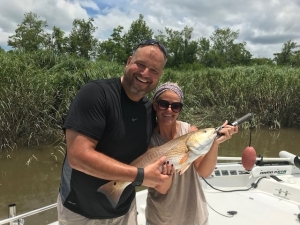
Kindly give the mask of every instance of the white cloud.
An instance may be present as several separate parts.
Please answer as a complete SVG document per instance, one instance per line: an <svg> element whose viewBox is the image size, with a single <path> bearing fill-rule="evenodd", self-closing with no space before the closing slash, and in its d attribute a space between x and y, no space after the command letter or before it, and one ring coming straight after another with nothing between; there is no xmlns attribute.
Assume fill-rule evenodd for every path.
<svg viewBox="0 0 300 225"><path fill-rule="evenodd" d="M46 19L50 30L54 26L58 27L68 33L72 27L72 23L75 18L82 19L94 18L95 26L98 27L95 36L102 40L107 39L111 34L113 29L120 25L124 27L124 31L127 31L133 21L138 19L140 13L144 15L144 19L149 27L156 33L159 30L165 31L165 27L175 30L181 30L186 26L193 27L193 38L198 39L203 36L209 38L216 28L224 28L228 27L235 31L239 29L240 35L238 41L247 43L246 48L252 53L254 57L268 57L273 58L273 53L280 52L283 43L291 39L300 44L300 5L300 0L288 0L284 1L276 0L265 1L257 0L246 1L234 0L216 0L212 1L178 0L113 0L109 1L103 0L49 0L45 1L23 0L13 0L7 1L1 0L0 5L0 44L2 47L7 44L8 36L14 34L14 31L22 21L26 12L34 12L42 19Z"/></svg>
<svg viewBox="0 0 300 225"><path fill-rule="evenodd" d="M99 11L100 9L96 2L95 2L91 0L77 0L76 2L78 3L83 7L92 9L96 11Z"/></svg>

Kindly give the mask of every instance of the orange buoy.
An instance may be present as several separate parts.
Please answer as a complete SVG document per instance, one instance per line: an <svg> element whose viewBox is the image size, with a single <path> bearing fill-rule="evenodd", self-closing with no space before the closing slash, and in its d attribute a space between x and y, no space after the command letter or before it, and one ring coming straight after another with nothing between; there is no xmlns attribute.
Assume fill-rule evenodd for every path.
<svg viewBox="0 0 300 225"><path fill-rule="evenodd" d="M250 146L249 146L245 148L242 154L242 163L243 167L247 170L251 170L255 164L256 162L256 152L254 148Z"/></svg>

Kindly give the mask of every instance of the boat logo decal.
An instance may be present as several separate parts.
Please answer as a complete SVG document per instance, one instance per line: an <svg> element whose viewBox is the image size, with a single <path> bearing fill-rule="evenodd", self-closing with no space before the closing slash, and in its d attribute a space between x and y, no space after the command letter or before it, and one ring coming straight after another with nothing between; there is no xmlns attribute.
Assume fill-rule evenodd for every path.
<svg viewBox="0 0 300 225"><path fill-rule="evenodd" d="M261 171L260 174L286 174L287 170L274 170L272 171Z"/></svg>

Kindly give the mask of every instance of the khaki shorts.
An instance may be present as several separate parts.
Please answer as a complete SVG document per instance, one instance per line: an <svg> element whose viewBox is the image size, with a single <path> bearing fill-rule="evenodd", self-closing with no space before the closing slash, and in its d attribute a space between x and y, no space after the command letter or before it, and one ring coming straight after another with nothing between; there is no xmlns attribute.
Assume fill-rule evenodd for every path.
<svg viewBox="0 0 300 225"><path fill-rule="evenodd" d="M120 217L109 219L89 219L83 216L73 212L63 206L62 203L61 198L59 193L57 200L57 204L58 216L59 225L137 225L137 217L136 200L134 199L128 212L128 213Z"/></svg>

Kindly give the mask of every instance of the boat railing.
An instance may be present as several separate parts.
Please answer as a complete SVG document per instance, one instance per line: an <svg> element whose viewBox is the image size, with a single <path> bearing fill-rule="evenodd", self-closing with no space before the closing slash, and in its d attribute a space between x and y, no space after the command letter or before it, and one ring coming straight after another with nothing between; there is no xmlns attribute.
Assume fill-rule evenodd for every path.
<svg viewBox="0 0 300 225"><path fill-rule="evenodd" d="M24 213L25 214L16 215L16 204L12 204L8 205L8 216L9 218L2 220L0 220L0 225L7 224L9 223L11 225L20 225L24 224L24 218L40 213L44 211L49 210L56 207L57 206L57 202L53 204L49 205L32 211Z"/></svg>
<svg viewBox="0 0 300 225"><path fill-rule="evenodd" d="M220 161L242 161L242 157L225 157L219 156L216 158ZM277 162L288 161L288 162L292 159L288 158L264 158L262 159L266 162ZM256 158L256 161L261 160L261 158Z"/></svg>

